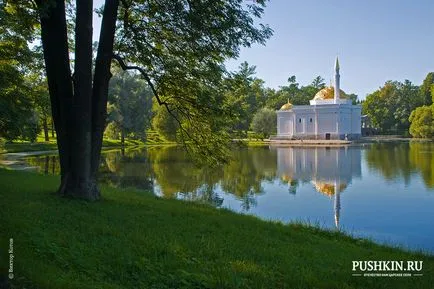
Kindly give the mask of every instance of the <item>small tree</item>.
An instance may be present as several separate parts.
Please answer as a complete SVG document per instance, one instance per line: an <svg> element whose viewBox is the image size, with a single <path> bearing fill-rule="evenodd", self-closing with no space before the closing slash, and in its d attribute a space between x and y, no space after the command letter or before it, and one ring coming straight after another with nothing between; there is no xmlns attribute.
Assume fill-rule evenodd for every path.
<svg viewBox="0 0 434 289"><path fill-rule="evenodd" d="M415 109L411 114L408 120L411 122L410 129L410 133L413 137L428 138L434 138L434 117L433 119L434 111L434 105L429 106L422 106Z"/></svg>
<svg viewBox="0 0 434 289"><path fill-rule="evenodd" d="M276 115L275 111L265 108L264 108L260 110L253 116L253 119L251 124L251 128L255 133L259 134L263 137L261 138L266 138L276 131L276 124L277 122Z"/></svg>
<svg viewBox="0 0 434 289"><path fill-rule="evenodd" d="M145 140L145 133L150 124L152 100L152 93L143 79L138 75L131 74L127 72L122 72L114 75L109 85L108 102L108 121L113 124L110 128L111 136L117 139L116 132L117 130L119 132L122 144L124 144L125 137Z"/></svg>
<svg viewBox="0 0 434 289"><path fill-rule="evenodd" d="M157 131L159 135L163 136L166 140L171 141L175 141L176 139L176 135L178 128L179 130L179 125L176 120L173 116L169 114L165 107L159 106L156 109L155 114L152 120L152 127Z"/></svg>

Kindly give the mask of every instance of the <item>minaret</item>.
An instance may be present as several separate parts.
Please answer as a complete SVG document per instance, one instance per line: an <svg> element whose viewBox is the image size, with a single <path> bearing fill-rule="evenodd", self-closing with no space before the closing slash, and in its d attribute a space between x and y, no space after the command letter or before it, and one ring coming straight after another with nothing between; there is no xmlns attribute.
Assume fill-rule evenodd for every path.
<svg viewBox="0 0 434 289"><path fill-rule="evenodd" d="M335 68L335 78L334 95L334 102L337 103L338 103L340 96L340 81L339 68L340 70L339 64L338 57L336 57Z"/></svg>
<svg viewBox="0 0 434 289"><path fill-rule="evenodd" d="M340 201L340 189L338 184L336 182L335 184L335 188L334 203L335 225L337 229L339 229L340 213L341 206Z"/></svg>

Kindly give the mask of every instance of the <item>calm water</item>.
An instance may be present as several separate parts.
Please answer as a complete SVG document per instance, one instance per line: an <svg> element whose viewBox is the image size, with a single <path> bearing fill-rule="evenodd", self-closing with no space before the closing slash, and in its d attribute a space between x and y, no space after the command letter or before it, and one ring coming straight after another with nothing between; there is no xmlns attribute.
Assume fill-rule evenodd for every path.
<svg viewBox="0 0 434 289"><path fill-rule="evenodd" d="M238 212L257 215L262 218L285 221L306 221L328 228L339 228L358 236L369 237L379 242L402 245L414 249L423 249L434 254L434 144L426 143L396 143L392 144L376 144L335 148L318 147L313 148L263 147L234 150L234 160L219 168L197 168L189 159L182 149L175 147L155 147L137 150L105 152L102 163L102 178L105 182L118 187L133 187L146 190L151 190L157 195L168 198L178 198L205 202L217 207L226 207ZM43 173L57 173L59 169L56 156L39 156L25 159Z"/></svg>

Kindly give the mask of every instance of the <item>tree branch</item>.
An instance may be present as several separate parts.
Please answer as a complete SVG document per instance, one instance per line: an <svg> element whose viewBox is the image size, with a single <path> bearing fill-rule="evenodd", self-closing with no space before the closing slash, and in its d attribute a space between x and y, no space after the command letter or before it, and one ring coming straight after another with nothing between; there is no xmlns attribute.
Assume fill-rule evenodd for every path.
<svg viewBox="0 0 434 289"><path fill-rule="evenodd" d="M156 98L159 105L164 105L169 114L173 117L179 125L179 127L181 130L181 135L183 134L187 135L187 138L191 140L196 141L195 140L190 134L183 126L181 122L178 117L174 114L172 109L169 108L169 103L165 102L167 101L162 101L155 87L150 78L144 69L141 67L133 65L133 66L126 65L123 59L119 55L113 54L111 57L117 61L123 70L138 70L142 75L147 82ZM184 144L185 144L185 142L184 138L181 138Z"/></svg>
<svg viewBox="0 0 434 289"><path fill-rule="evenodd" d="M150 87L160 106L161 105L165 104L167 108L168 103L164 101L161 101L161 100L150 78L143 68L142 68L138 66L130 66L126 65L124 61L119 55L113 54L112 58L116 60L119 64L123 70L138 70L142 75Z"/></svg>

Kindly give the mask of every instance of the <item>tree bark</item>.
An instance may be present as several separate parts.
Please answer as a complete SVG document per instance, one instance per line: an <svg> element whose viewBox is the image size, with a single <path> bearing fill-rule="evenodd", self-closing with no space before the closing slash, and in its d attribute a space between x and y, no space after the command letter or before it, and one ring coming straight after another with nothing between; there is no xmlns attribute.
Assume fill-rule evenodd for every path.
<svg viewBox="0 0 434 289"><path fill-rule="evenodd" d="M99 199L100 195L99 191L96 185L96 180L91 175L90 163L91 153L91 104L92 82L92 12L93 8L92 1L86 0L76 0L75 53L74 75L73 79L74 87L74 95L71 108L72 114L71 122L69 124L71 131L69 142L71 144L70 149L71 161L70 165L68 182L63 193L65 195L93 200Z"/></svg>
<svg viewBox="0 0 434 289"><path fill-rule="evenodd" d="M70 160L71 156L69 152L70 145L68 140L69 132L67 121L70 105L72 101L73 95L67 38L67 32L65 12L65 4L63 0L56 0L51 3L41 0L36 0L41 16L41 37L44 54L45 65L48 82L52 113L53 120L57 135L56 134L61 171L61 180L63 184L67 178L70 165Z"/></svg>
<svg viewBox="0 0 434 289"><path fill-rule="evenodd" d="M45 115L43 119L43 124L44 138L47 143L49 141L49 137L48 126L47 118Z"/></svg>
<svg viewBox="0 0 434 289"><path fill-rule="evenodd" d="M104 8L98 50L95 65L95 72L93 81L92 104L92 142L91 165L91 174L95 177L99 167L104 128L106 123L107 113L107 102L109 82L111 77L110 68L113 55L113 46L119 0L106 0Z"/></svg>
<svg viewBox="0 0 434 289"><path fill-rule="evenodd" d="M95 200L100 198L100 193L97 187L96 176L98 169L103 134L106 118L106 109L111 60L113 53L113 45L119 0L106 0L103 16L99 47L95 67L95 73L92 86L92 1L86 0L77 0L75 42L75 73L71 78L64 0L55 0L51 1L35 0L39 8L41 21L41 35L51 103L54 126L56 130L61 170L61 184L58 191L61 195L66 196Z"/></svg>

